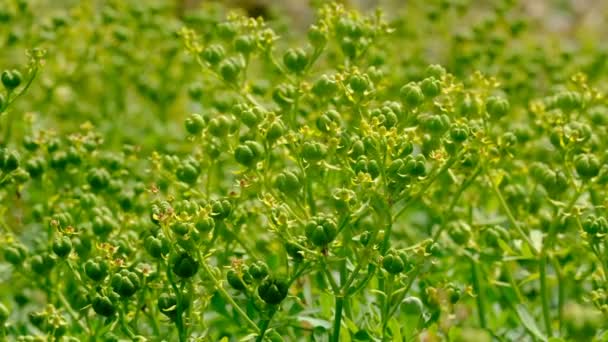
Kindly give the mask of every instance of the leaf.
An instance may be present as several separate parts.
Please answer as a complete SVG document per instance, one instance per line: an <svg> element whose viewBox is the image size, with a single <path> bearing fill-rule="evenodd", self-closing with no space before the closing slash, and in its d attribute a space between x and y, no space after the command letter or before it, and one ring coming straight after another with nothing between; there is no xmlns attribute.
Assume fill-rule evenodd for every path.
<svg viewBox="0 0 608 342"><path fill-rule="evenodd" d="M548 342L548 338L541 332L534 319L523 304L516 304L515 309L518 316L520 320L526 329L533 335L537 338L543 341Z"/></svg>
<svg viewBox="0 0 608 342"><path fill-rule="evenodd" d="M536 250L538 251L542 250L543 242L543 235L541 231L537 230L532 230L530 233L530 237L533 245Z"/></svg>
<svg viewBox="0 0 608 342"><path fill-rule="evenodd" d="M301 316L297 318L299 322L307 323L308 325L313 327L316 328L321 327L326 329L330 329L332 327L332 323L326 320L316 318L308 316Z"/></svg>

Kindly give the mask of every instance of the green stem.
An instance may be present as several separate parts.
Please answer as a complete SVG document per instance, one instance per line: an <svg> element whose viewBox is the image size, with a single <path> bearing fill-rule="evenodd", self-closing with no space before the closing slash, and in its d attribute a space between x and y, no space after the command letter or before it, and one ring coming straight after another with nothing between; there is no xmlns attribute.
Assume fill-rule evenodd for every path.
<svg viewBox="0 0 608 342"><path fill-rule="evenodd" d="M547 257L544 251L543 251L540 257L539 267L540 279L540 286L542 306L542 310L545 327L546 332L549 337L553 336L552 335L551 319L550 315L549 302L546 274L547 261Z"/></svg>
<svg viewBox="0 0 608 342"><path fill-rule="evenodd" d="M555 257L551 257L550 260L552 265L555 270L557 279L558 293L558 320L560 334L562 329L563 313L563 309L565 296L562 271L561 272L559 263Z"/></svg>
<svg viewBox="0 0 608 342"><path fill-rule="evenodd" d="M487 324L484 298L484 294L479 273L480 273L479 267L475 261L475 260L471 259L471 272L474 289L476 296L476 301L478 312L479 322L481 329L487 329Z"/></svg>
<svg viewBox="0 0 608 342"><path fill-rule="evenodd" d="M333 328L333 332L331 340L333 342L339 342L342 314L345 297L341 296L336 296L335 305L334 321Z"/></svg>
<svg viewBox="0 0 608 342"><path fill-rule="evenodd" d="M262 321L260 325L260 332L257 338L256 337L256 342L262 342L266 332L269 326L272 319L277 311L278 307L279 306L273 306L271 309L270 313L268 318Z"/></svg>
<svg viewBox="0 0 608 342"><path fill-rule="evenodd" d="M246 313L234 300L222 286L218 279L216 278L206 262L201 256L199 251L199 258L201 261L201 265L203 270L206 274L212 281L215 288L234 309L256 333L260 333L260 329L255 322L252 321Z"/></svg>
<svg viewBox="0 0 608 342"><path fill-rule="evenodd" d="M536 256L539 254L539 251L537 250L528 236L517 222L513 214L501 193L497 185L491 178L488 172L486 172L486 177L488 181L491 185L491 187L496 197L498 198L500 205L507 216L509 222L529 247L532 253Z"/></svg>

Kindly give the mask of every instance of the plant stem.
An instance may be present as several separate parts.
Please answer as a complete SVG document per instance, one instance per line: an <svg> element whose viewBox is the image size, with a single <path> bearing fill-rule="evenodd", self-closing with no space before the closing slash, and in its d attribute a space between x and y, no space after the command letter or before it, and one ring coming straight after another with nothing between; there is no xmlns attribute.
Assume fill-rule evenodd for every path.
<svg viewBox="0 0 608 342"><path fill-rule="evenodd" d="M255 322L252 321L246 313L234 300L221 285L219 281L213 274L211 270L208 265L202 257L199 251L199 257L201 261L201 266L203 270L209 278L211 278L215 288L224 298L237 312L256 333L260 333L260 329Z"/></svg>
<svg viewBox="0 0 608 342"><path fill-rule="evenodd" d="M269 316L267 319L263 320L260 326L260 332L257 338L256 337L256 342L262 342L265 334L275 313L277 312L278 306L273 306L271 309Z"/></svg>
<svg viewBox="0 0 608 342"><path fill-rule="evenodd" d="M331 340L333 342L339 342L339 340L341 325L342 314L345 297L340 295L336 296L335 305L334 321L333 328L333 332Z"/></svg>
<svg viewBox="0 0 608 342"><path fill-rule="evenodd" d="M547 257L544 251L543 251L540 257L539 264L540 282L540 286L543 316L545 327L546 332L549 337L553 336L552 335L551 319L550 314L548 293L546 275Z"/></svg>
<svg viewBox="0 0 608 342"><path fill-rule="evenodd" d="M507 216L510 223L520 236L526 243L529 247L532 252L536 257L539 253L528 236L517 222L515 218L498 187L495 183L491 178L488 172L486 170L486 177L491 186L492 189L499 201L500 205Z"/></svg>
<svg viewBox="0 0 608 342"><path fill-rule="evenodd" d="M471 272L473 284L476 295L476 301L478 312L479 322L481 329L487 329L487 325L485 308L484 301L484 295L479 273L480 273L479 267L475 261L471 258Z"/></svg>

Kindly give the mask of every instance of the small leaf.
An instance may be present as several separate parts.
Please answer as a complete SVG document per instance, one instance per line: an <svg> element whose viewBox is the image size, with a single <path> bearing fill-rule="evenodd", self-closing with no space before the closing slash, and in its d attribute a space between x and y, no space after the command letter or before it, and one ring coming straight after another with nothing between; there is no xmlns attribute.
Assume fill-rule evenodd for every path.
<svg viewBox="0 0 608 342"><path fill-rule="evenodd" d="M543 341L547 342L548 340L546 336L541 332L534 319L523 304L518 304L514 307L522 323L526 329L537 338Z"/></svg>

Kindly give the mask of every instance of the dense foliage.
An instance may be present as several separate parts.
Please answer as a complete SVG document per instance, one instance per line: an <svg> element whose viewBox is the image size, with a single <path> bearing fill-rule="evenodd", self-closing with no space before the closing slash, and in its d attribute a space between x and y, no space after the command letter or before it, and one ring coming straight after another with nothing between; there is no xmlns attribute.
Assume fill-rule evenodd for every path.
<svg viewBox="0 0 608 342"><path fill-rule="evenodd" d="M593 38L581 43L575 35L552 35L515 0L503 0L484 7L475 1L410 1L404 13L360 13L335 4L319 4L315 21L304 34L290 29L286 17L265 21L210 5L178 15L169 1L82 1L63 9L38 1L4 0L0 9L3 45L0 102L0 337L12 341L224 340L287 341L604 341L608 339L608 152L608 126L606 50ZM602 31L586 30L587 37L598 37Z"/></svg>

